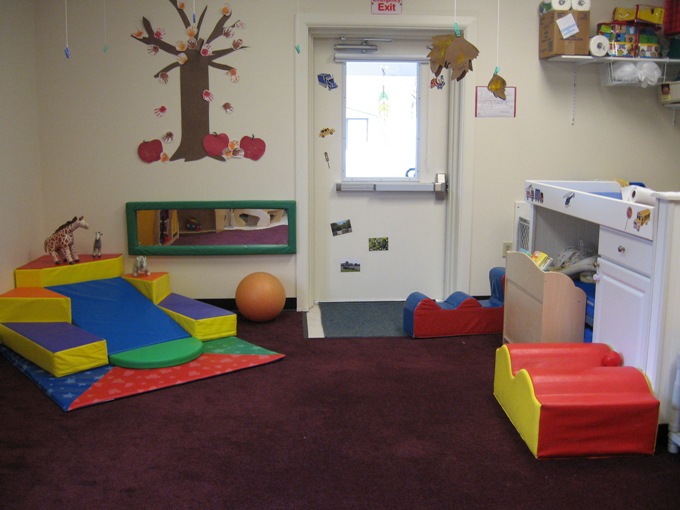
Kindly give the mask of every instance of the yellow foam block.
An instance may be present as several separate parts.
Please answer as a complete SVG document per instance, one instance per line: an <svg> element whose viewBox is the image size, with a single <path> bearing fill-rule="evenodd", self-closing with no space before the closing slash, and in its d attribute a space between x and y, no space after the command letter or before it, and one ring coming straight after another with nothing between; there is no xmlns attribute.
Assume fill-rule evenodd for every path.
<svg viewBox="0 0 680 510"><path fill-rule="evenodd" d="M165 312L192 336L203 341L207 341L230 336L235 336L237 329L237 315L233 314L203 319L195 319L178 313L163 307L161 307Z"/></svg>
<svg viewBox="0 0 680 510"><path fill-rule="evenodd" d="M24 287L12 290L0 295L0 322L71 322L71 304L70 299L62 295L40 287L32 288Z"/></svg>
<svg viewBox="0 0 680 510"><path fill-rule="evenodd" d="M54 352L42 346L23 335L0 323L0 335L3 344L15 352L56 377L62 377L108 364L108 353L106 341L102 339L67 349Z"/></svg>
<svg viewBox="0 0 680 510"><path fill-rule="evenodd" d="M136 277L130 273L123 276L123 278L135 287L135 288L156 305L164 299L170 294L170 278L168 272L158 272L147 275L140 274Z"/></svg>
<svg viewBox="0 0 680 510"><path fill-rule="evenodd" d="M494 385L494 395L510 420L513 424L533 454L537 457L538 451L538 445L541 404L535 396L533 384L528 372L524 369L519 370L513 377L510 353L506 345L496 350Z"/></svg>
<svg viewBox="0 0 680 510"><path fill-rule="evenodd" d="M90 255L80 255L80 262L71 265L67 264L55 265L49 254L44 256L16 269L14 273L16 287L43 287L76 283L94 280L118 277L123 274L124 268L123 257L119 254L104 254L99 258L95 259Z"/></svg>

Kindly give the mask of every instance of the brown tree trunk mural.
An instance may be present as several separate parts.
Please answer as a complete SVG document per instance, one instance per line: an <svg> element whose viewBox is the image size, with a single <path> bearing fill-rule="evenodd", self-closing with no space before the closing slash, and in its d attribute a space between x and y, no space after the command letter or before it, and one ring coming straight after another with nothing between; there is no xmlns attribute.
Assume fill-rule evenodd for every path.
<svg viewBox="0 0 680 510"><path fill-rule="evenodd" d="M181 117L182 137L179 146L171 158L173 160L196 161L207 156L202 144L203 137L210 132L209 111L209 102L204 100L202 96L204 90L209 90L209 67L204 59L198 58L201 56L189 55L198 51L187 52L188 60L180 69Z"/></svg>
<svg viewBox="0 0 680 510"><path fill-rule="evenodd" d="M184 9L186 3L175 0L169 0L177 12L184 26L186 39L173 45L164 40L165 34L163 29L153 27L149 19L143 18L144 29L131 37L147 45L147 52L152 55L157 55L162 52L173 56L174 61L156 73L154 77L163 83L167 83L173 70L179 68L181 111L181 140L170 160L196 161L209 156L203 147L203 138L210 133L210 102L204 98L204 92L209 92L210 68L225 71L225 78L234 81L233 76L236 70L231 66L216 61L244 47L241 40L232 40L230 48L214 50L211 43L220 37L231 39L236 28L240 28L241 23L237 22L227 27L226 24L231 17L231 9L226 6L221 9L221 16L209 36L205 39L199 38L207 7L204 8L195 27Z"/></svg>

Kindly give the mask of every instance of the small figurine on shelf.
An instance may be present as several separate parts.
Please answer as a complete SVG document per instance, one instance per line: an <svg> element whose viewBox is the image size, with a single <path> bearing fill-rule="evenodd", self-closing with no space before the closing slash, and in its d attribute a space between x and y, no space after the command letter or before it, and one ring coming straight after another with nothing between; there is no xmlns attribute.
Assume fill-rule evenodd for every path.
<svg viewBox="0 0 680 510"><path fill-rule="evenodd" d="M200 222L194 217L190 217L187 221L186 223L186 227L187 231L198 232L202 230L202 226Z"/></svg>
<svg viewBox="0 0 680 510"><path fill-rule="evenodd" d="M97 231L95 235L95 238L93 248L93 252L92 254L93 258L101 258L102 241L101 237L103 236L102 232Z"/></svg>
<svg viewBox="0 0 680 510"><path fill-rule="evenodd" d="M74 239L73 232L78 228L88 229L89 227L83 216L76 217L57 228L54 233L47 238L44 243L44 249L53 259L55 264L58 265L61 263L60 257L66 262L73 264L80 261L74 245Z"/></svg>
<svg viewBox="0 0 680 510"><path fill-rule="evenodd" d="M141 273L143 273L148 276L151 274L150 270L148 266L146 256L137 256L134 264L132 273L135 278Z"/></svg>

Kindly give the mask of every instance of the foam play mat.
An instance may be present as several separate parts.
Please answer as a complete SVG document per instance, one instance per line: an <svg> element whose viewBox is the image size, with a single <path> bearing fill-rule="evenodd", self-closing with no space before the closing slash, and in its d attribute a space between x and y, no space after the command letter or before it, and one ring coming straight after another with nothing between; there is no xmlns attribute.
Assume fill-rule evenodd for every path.
<svg viewBox="0 0 680 510"><path fill-rule="evenodd" d="M42 257L14 271L16 288L0 295L0 353L31 380L63 409L67 411L266 364L281 359L284 355L259 347L237 337L236 314L201 301L171 293L169 274L124 275L121 255L102 255L101 259L93 260L83 256L78 264L55 266L49 257Z"/></svg>
<svg viewBox="0 0 680 510"><path fill-rule="evenodd" d="M106 339L109 355L145 346L183 338L188 336L187 332L167 314L141 293L130 283L121 277L102 279L48 287L53 291L70 299L71 303L73 323L94 334Z"/></svg>
<svg viewBox="0 0 680 510"><path fill-rule="evenodd" d="M183 364L162 368L140 369L124 368L110 364L62 377L56 377L1 344L0 353L39 387L49 397L65 411L69 411L194 381L266 364L282 359L284 355L259 347L235 336L203 342L203 353L195 359Z"/></svg>

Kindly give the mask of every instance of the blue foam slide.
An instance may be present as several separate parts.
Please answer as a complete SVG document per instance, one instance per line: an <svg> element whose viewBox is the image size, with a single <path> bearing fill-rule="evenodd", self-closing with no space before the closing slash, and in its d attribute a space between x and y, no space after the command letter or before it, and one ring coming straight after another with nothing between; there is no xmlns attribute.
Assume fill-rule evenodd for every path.
<svg viewBox="0 0 680 510"><path fill-rule="evenodd" d="M183 328L142 294L132 285L121 277L98 280L48 287L52 291L59 293L71 299L72 321L77 326L106 340L109 355L190 336Z"/></svg>

